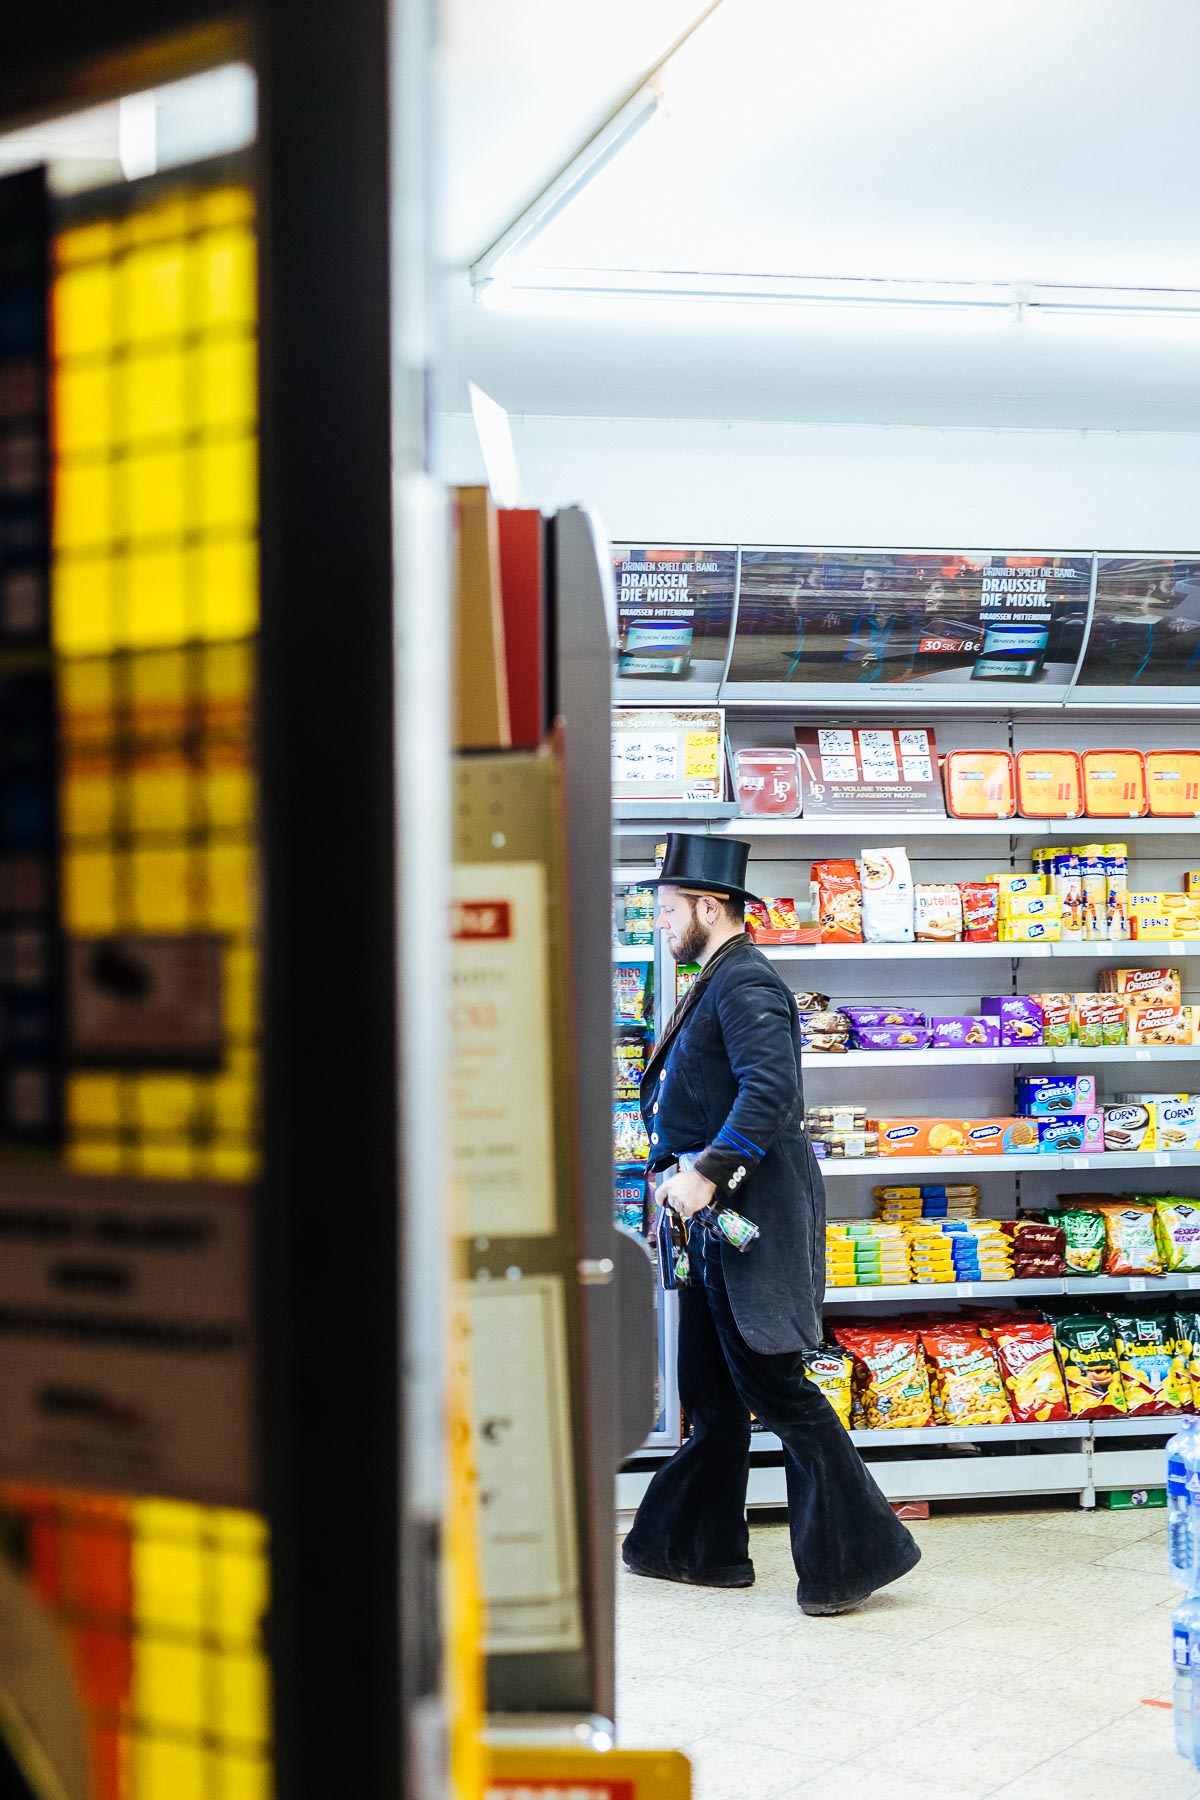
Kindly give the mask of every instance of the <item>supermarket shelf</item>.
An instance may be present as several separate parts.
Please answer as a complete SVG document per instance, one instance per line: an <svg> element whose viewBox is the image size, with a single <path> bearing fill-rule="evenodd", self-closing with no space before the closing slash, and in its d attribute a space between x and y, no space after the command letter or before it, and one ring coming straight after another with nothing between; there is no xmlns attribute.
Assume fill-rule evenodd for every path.
<svg viewBox="0 0 1200 1800"><path fill-rule="evenodd" d="M615 964L652 963L655 955L654 946L621 946L613 945L612 950L612 959Z"/></svg>
<svg viewBox="0 0 1200 1800"><path fill-rule="evenodd" d="M1013 1048L948 1048L913 1051L850 1051L843 1053L804 1051L804 1074L808 1075L844 1069L942 1066L948 1068L969 1065L1005 1065L1050 1064L1056 1060L1057 1052L1052 1048L1038 1046L1030 1049ZM1076 1063L1085 1060L1089 1053L1083 1052L1073 1059ZM1200 1046L1192 1054L1200 1058Z"/></svg>
<svg viewBox="0 0 1200 1800"><path fill-rule="evenodd" d="M1107 1064L1200 1062L1200 1044L1177 1046L1050 1047L965 1049L956 1047L913 1051L850 1051L843 1053L807 1051L803 1055L805 1076L849 1069L912 1067L956 1068L971 1065L1003 1065L1020 1066L1053 1064L1078 1068L1097 1063Z"/></svg>
<svg viewBox="0 0 1200 1800"><path fill-rule="evenodd" d="M1168 1273L1160 1276L1067 1276L1061 1285L1066 1294L1076 1296L1116 1293L1145 1292L1150 1294L1200 1288L1200 1274Z"/></svg>
<svg viewBox="0 0 1200 1800"><path fill-rule="evenodd" d="M1103 1152L1091 1154L1063 1154L1059 1159L1060 1168L1070 1171L1102 1169L1136 1169L1187 1168L1200 1167L1200 1152L1188 1151L1155 1151L1151 1152Z"/></svg>
<svg viewBox="0 0 1200 1800"><path fill-rule="evenodd" d="M616 802L617 830L625 833L662 826L668 829L679 822L708 823L711 834L759 838L878 836L883 831L899 839L940 835L955 837L976 836L1015 838L1070 837L1082 842L1081 833L1099 841L1122 841L1134 835L1200 835L1200 818L1070 819L959 819L943 815L900 814L804 817L785 819L738 816L736 802L707 803L639 802Z"/></svg>
<svg viewBox="0 0 1200 1800"><path fill-rule="evenodd" d="M612 873L613 884L617 886L633 886L640 885L655 879L658 873L657 864L619 864L614 866Z"/></svg>
<svg viewBox="0 0 1200 1800"><path fill-rule="evenodd" d="M898 1180L905 1175L962 1174L1006 1171L1012 1173L1099 1170L1182 1168L1200 1167L1200 1151L1165 1151L1161 1152L1103 1152L1092 1154L1031 1154L924 1157L892 1156L820 1160L819 1164L824 1178L886 1175Z"/></svg>
<svg viewBox="0 0 1200 1800"><path fill-rule="evenodd" d="M1169 1437L1178 1429L1183 1415L1177 1413L1169 1416L1144 1419L1132 1418L1092 1421L1092 1432L1095 1437L1147 1436L1158 1435Z"/></svg>
<svg viewBox="0 0 1200 1800"><path fill-rule="evenodd" d="M1024 961L1054 957L1069 960L1115 957L1130 960L1149 957L1164 963L1200 955L1200 940L1170 940L1150 942L1086 942L1021 944L1000 942L799 944L785 947L762 946L765 955L775 961L865 960L887 962L910 959L944 961L948 954L959 959Z"/></svg>
<svg viewBox="0 0 1200 1800"><path fill-rule="evenodd" d="M1064 1159L1058 1155L1031 1154L924 1157L875 1157L820 1160L819 1166L825 1178L859 1176L898 1181L908 1175L982 1173L1003 1171L1015 1174L1036 1169L1051 1171L1061 1169ZM1200 1163L1200 1154L1194 1159Z"/></svg>
<svg viewBox="0 0 1200 1800"><path fill-rule="evenodd" d="M762 946L765 955L773 961L820 961L839 960L885 962L908 960L944 962L949 955L970 960L1020 960L1049 957L1056 946L1046 944L940 943L882 943L800 944L784 947Z"/></svg>
<svg viewBox="0 0 1200 1800"><path fill-rule="evenodd" d="M1041 1298L1145 1292L1150 1294L1200 1289L1200 1274L1170 1273L1155 1277L1116 1276L1048 1278L1025 1280L954 1282L950 1283L868 1284L825 1288L823 1307L884 1303L959 1300L983 1297L993 1299L1036 1296Z"/></svg>
<svg viewBox="0 0 1200 1800"><path fill-rule="evenodd" d="M1062 1296L1065 1284L1059 1277L1025 1280L898 1284L894 1285L868 1284L825 1288L823 1306L884 1302L956 1300L981 1297L998 1298L1038 1296L1043 1297Z"/></svg>
<svg viewBox="0 0 1200 1800"><path fill-rule="evenodd" d="M1035 1439L1087 1439L1092 1431L1089 1421L1069 1420L1060 1422L996 1425L974 1427L936 1426L888 1430L855 1430L850 1434L855 1444L861 1448L868 1447L996 1442ZM752 1433L751 1450L778 1452L781 1448L780 1440L774 1433Z"/></svg>

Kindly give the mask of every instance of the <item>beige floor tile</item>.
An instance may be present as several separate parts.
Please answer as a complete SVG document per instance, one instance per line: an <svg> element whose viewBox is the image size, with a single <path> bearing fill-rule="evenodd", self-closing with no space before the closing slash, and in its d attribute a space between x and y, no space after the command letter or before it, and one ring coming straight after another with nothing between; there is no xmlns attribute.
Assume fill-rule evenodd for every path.
<svg viewBox="0 0 1200 1800"><path fill-rule="evenodd" d="M858 1763L839 1765L833 1770L778 1796L779 1800L824 1800L965 1800L959 1788L921 1775L915 1777L893 1770L869 1769Z"/></svg>
<svg viewBox="0 0 1200 1800"><path fill-rule="evenodd" d="M1075 1745L1076 1753L1083 1759L1152 1772L1174 1769L1180 1760L1174 1750L1172 1714L1164 1708L1140 1706Z"/></svg>
<svg viewBox="0 0 1200 1800"><path fill-rule="evenodd" d="M1154 1770L1140 1770L1089 1760L1072 1751L1057 1756L993 1791L993 1800L1194 1800L1200 1793L1200 1776L1176 1756Z"/></svg>
<svg viewBox="0 0 1200 1800"><path fill-rule="evenodd" d="M816 1758L797 1751L767 1747L736 1737L715 1735L692 1744L688 1753L693 1765L693 1800L771 1800L837 1768L831 1758Z"/></svg>

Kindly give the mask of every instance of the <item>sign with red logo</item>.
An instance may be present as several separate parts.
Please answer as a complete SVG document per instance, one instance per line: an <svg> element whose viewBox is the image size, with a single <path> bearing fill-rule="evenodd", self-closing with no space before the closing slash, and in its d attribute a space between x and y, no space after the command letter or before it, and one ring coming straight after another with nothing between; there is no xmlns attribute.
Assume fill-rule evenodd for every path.
<svg viewBox="0 0 1200 1800"><path fill-rule="evenodd" d="M483 900L469 903L459 902L452 907L451 935L455 941L505 940L513 937L512 905L506 900Z"/></svg>
<svg viewBox="0 0 1200 1800"><path fill-rule="evenodd" d="M747 817L797 817L800 811L800 772L796 750L744 749L735 753L735 774L737 797L741 814Z"/></svg>

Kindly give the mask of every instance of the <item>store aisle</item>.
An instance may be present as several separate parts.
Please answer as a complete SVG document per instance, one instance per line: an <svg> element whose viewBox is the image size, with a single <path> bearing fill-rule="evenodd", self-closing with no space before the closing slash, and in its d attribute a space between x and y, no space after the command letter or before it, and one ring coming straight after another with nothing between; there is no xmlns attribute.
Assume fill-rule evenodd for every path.
<svg viewBox="0 0 1200 1800"><path fill-rule="evenodd" d="M918 1571L857 1614L834 1620L804 1619L795 1606L786 1530L773 1524L751 1530L758 1583L749 1591L720 1593L643 1580L620 1570L618 1605L619 1741L623 1746L682 1746L693 1759L697 1800L984 1800L1200 1800L1200 1775L1174 1755L1170 1709L1145 1703L1170 1700L1170 1612L1178 1596L1165 1574L1163 1511L1071 1511L941 1517L913 1526L925 1554Z"/></svg>

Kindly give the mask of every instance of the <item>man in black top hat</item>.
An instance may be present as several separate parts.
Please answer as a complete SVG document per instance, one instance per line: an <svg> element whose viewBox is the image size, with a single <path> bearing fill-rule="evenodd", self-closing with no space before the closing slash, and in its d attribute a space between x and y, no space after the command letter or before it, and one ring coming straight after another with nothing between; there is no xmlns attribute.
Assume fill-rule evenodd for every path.
<svg viewBox="0 0 1200 1800"><path fill-rule="evenodd" d="M741 1254L708 1225L689 1228L689 1284L679 1288L679 1390L692 1431L680 1450L655 1474L623 1547L625 1564L637 1574L715 1587L748 1587L754 1578L745 1513L752 1414L782 1441L798 1602L806 1614L843 1613L913 1567L921 1554L910 1533L895 1517L828 1401L805 1374L804 1355L820 1342L825 1250L823 1183L805 1131L799 1017L794 997L744 929L748 843L673 833L658 879L660 923L675 961L702 965L648 1062L640 1101L650 1143L650 1175L671 1171L658 1185L656 1199L683 1219L727 1203L758 1225L761 1237Z"/></svg>

